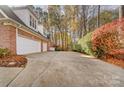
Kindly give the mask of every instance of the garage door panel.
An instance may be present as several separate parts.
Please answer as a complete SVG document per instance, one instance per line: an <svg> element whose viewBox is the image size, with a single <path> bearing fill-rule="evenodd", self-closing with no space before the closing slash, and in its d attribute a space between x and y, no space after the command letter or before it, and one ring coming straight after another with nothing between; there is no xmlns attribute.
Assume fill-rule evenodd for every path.
<svg viewBox="0 0 124 93"><path fill-rule="evenodd" d="M37 41L26 38L19 36L18 35L17 42L17 54L26 54L30 53L41 52L41 41Z"/></svg>

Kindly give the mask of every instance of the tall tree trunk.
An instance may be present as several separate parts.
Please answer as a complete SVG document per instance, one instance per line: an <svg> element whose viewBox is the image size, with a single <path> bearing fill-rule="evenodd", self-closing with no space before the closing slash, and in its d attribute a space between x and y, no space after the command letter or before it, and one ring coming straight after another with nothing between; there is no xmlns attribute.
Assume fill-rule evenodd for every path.
<svg viewBox="0 0 124 93"><path fill-rule="evenodd" d="M61 38L61 45L63 51L64 49L64 36L63 32L60 32Z"/></svg>
<svg viewBox="0 0 124 93"><path fill-rule="evenodd" d="M83 34L82 29L83 31L82 26L83 28L82 23L81 21L80 24L79 35L80 37L78 38L82 38L83 35L81 34Z"/></svg>
<svg viewBox="0 0 124 93"><path fill-rule="evenodd" d="M57 37L56 28L54 34L54 38L55 42L54 40L56 46L57 44Z"/></svg>
<svg viewBox="0 0 124 93"><path fill-rule="evenodd" d="M66 40L65 45L67 51L68 49L68 34L65 34L65 42Z"/></svg>
<svg viewBox="0 0 124 93"><path fill-rule="evenodd" d="M87 29L86 26L86 17L85 13L86 9L86 6L83 5L82 7L83 17L83 27L84 31L83 32L83 36L87 33L86 30Z"/></svg>
<svg viewBox="0 0 124 93"><path fill-rule="evenodd" d="M97 27L100 27L100 5L98 5L98 9L97 20Z"/></svg>
<svg viewBox="0 0 124 93"><path fill-rule="evenodd" d="M120 18L124 17L124 5L121 5L119 9L119 18Z"/></svg>
<svg viewBox="0 0 124 93"><path fill-rule="evenodd" d="M124 33L122 29L121 30L121 26L122 26L124 25L120 25L119 28L119 33L118 31L119 36L120 44L121 42L121 47L124 48ZM119 15L120 20L121 22L122 18L124 18L124 5L121 5L119 8Z"/></svg>

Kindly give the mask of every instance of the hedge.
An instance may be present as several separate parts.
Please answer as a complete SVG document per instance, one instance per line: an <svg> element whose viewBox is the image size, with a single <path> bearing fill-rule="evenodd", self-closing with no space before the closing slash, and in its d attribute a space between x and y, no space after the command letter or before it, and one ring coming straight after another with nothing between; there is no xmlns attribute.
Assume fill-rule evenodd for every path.
<svg viewBox="0 0 124 93"><path fill-rule="evenodd" d="M99 28L94 31L93 30L92 38L91 43L92 41L92 48L94 52L97 57L101 57L107 54L112 50L115 49L119 49L120 47L119 34L120 24L118 20L116 20L111 23L106 24Z"/></svg>
<svg viewBox="0 0 124 93"><path fill-rule="evenodd" d="M0 48L0 58L5 57L10 55L10 53L9 49L5 48Z"/></svg>
<svg viewBox="0 0 124 93"><path fill-rule="evenodd" d="M87 54L92 55L94 55L94 53L92 49L92 41L91 43L92 32L89 33L82 38L78 41L78 44L81 45L82 50L81 48L81 50Z"/></svg>
<svg viewBox="0 0 124 93"><path fill-rule="evenodd" d="M97 57L102 57L110 52L115 49L121 49L122 47L122 45L124 46L124 23L124 19L119 20L121 19L117 20L112 21L114 22L108 23L98 28L94 31L89 33L78 41L78 44L80 44L83 51L88 54L91 55L93 55ZM121 42L119 41L122 41L123 43L123 44ZM123 50L124 48L123 46ZM120 38L121 36L121 39Z"/></svg>

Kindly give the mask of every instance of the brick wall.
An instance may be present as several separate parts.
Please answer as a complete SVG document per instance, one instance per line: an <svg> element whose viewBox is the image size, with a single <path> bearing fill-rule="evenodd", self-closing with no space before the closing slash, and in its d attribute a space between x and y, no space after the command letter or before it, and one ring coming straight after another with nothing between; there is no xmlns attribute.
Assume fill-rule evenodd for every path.
<svg viewBox="0 0 124 93"><path fill-rule="evenodd" d="M40 42L41 39L33 35L23 31L19 29L18 32L18 34L22 36L23 37L34 40L39 40Z"/></svg>
<svg viewBox="0 0 124 93"><path fill-rule="evenodd" d="M16 54L16 28L11 26L8 26L0 25L0 48L8 48L11 52L12 50L12 53Z"/></svg>
<svg viewBox="0 0 124 93"><path fill-rule="evenodd" d="M16 28L12 26L10 26L0 25L0 48L7 48L14 54L16 54ZM44 41L39 38L35 36L25 32L19 29L18 32L18 34L22 36L23 37L28 38L34 40L38 40L44 42L46 41ZM47 47L49 51L50 44L48 42L48 47ZM41 51L43 51L42 48L43 46L41 42Z"/></svg>

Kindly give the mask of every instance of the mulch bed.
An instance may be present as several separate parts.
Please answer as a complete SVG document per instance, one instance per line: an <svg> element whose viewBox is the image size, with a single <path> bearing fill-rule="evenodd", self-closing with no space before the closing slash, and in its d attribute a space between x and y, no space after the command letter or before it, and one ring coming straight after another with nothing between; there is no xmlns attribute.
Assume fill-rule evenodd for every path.
<svg viewBox="0 0 124 93"><path fill-rule="evenodd" d="M25 67L27 63L27 59L23 56L17 55L12 55L14 56L9 56L1 58L0 59L0 67Z"/></svg>

